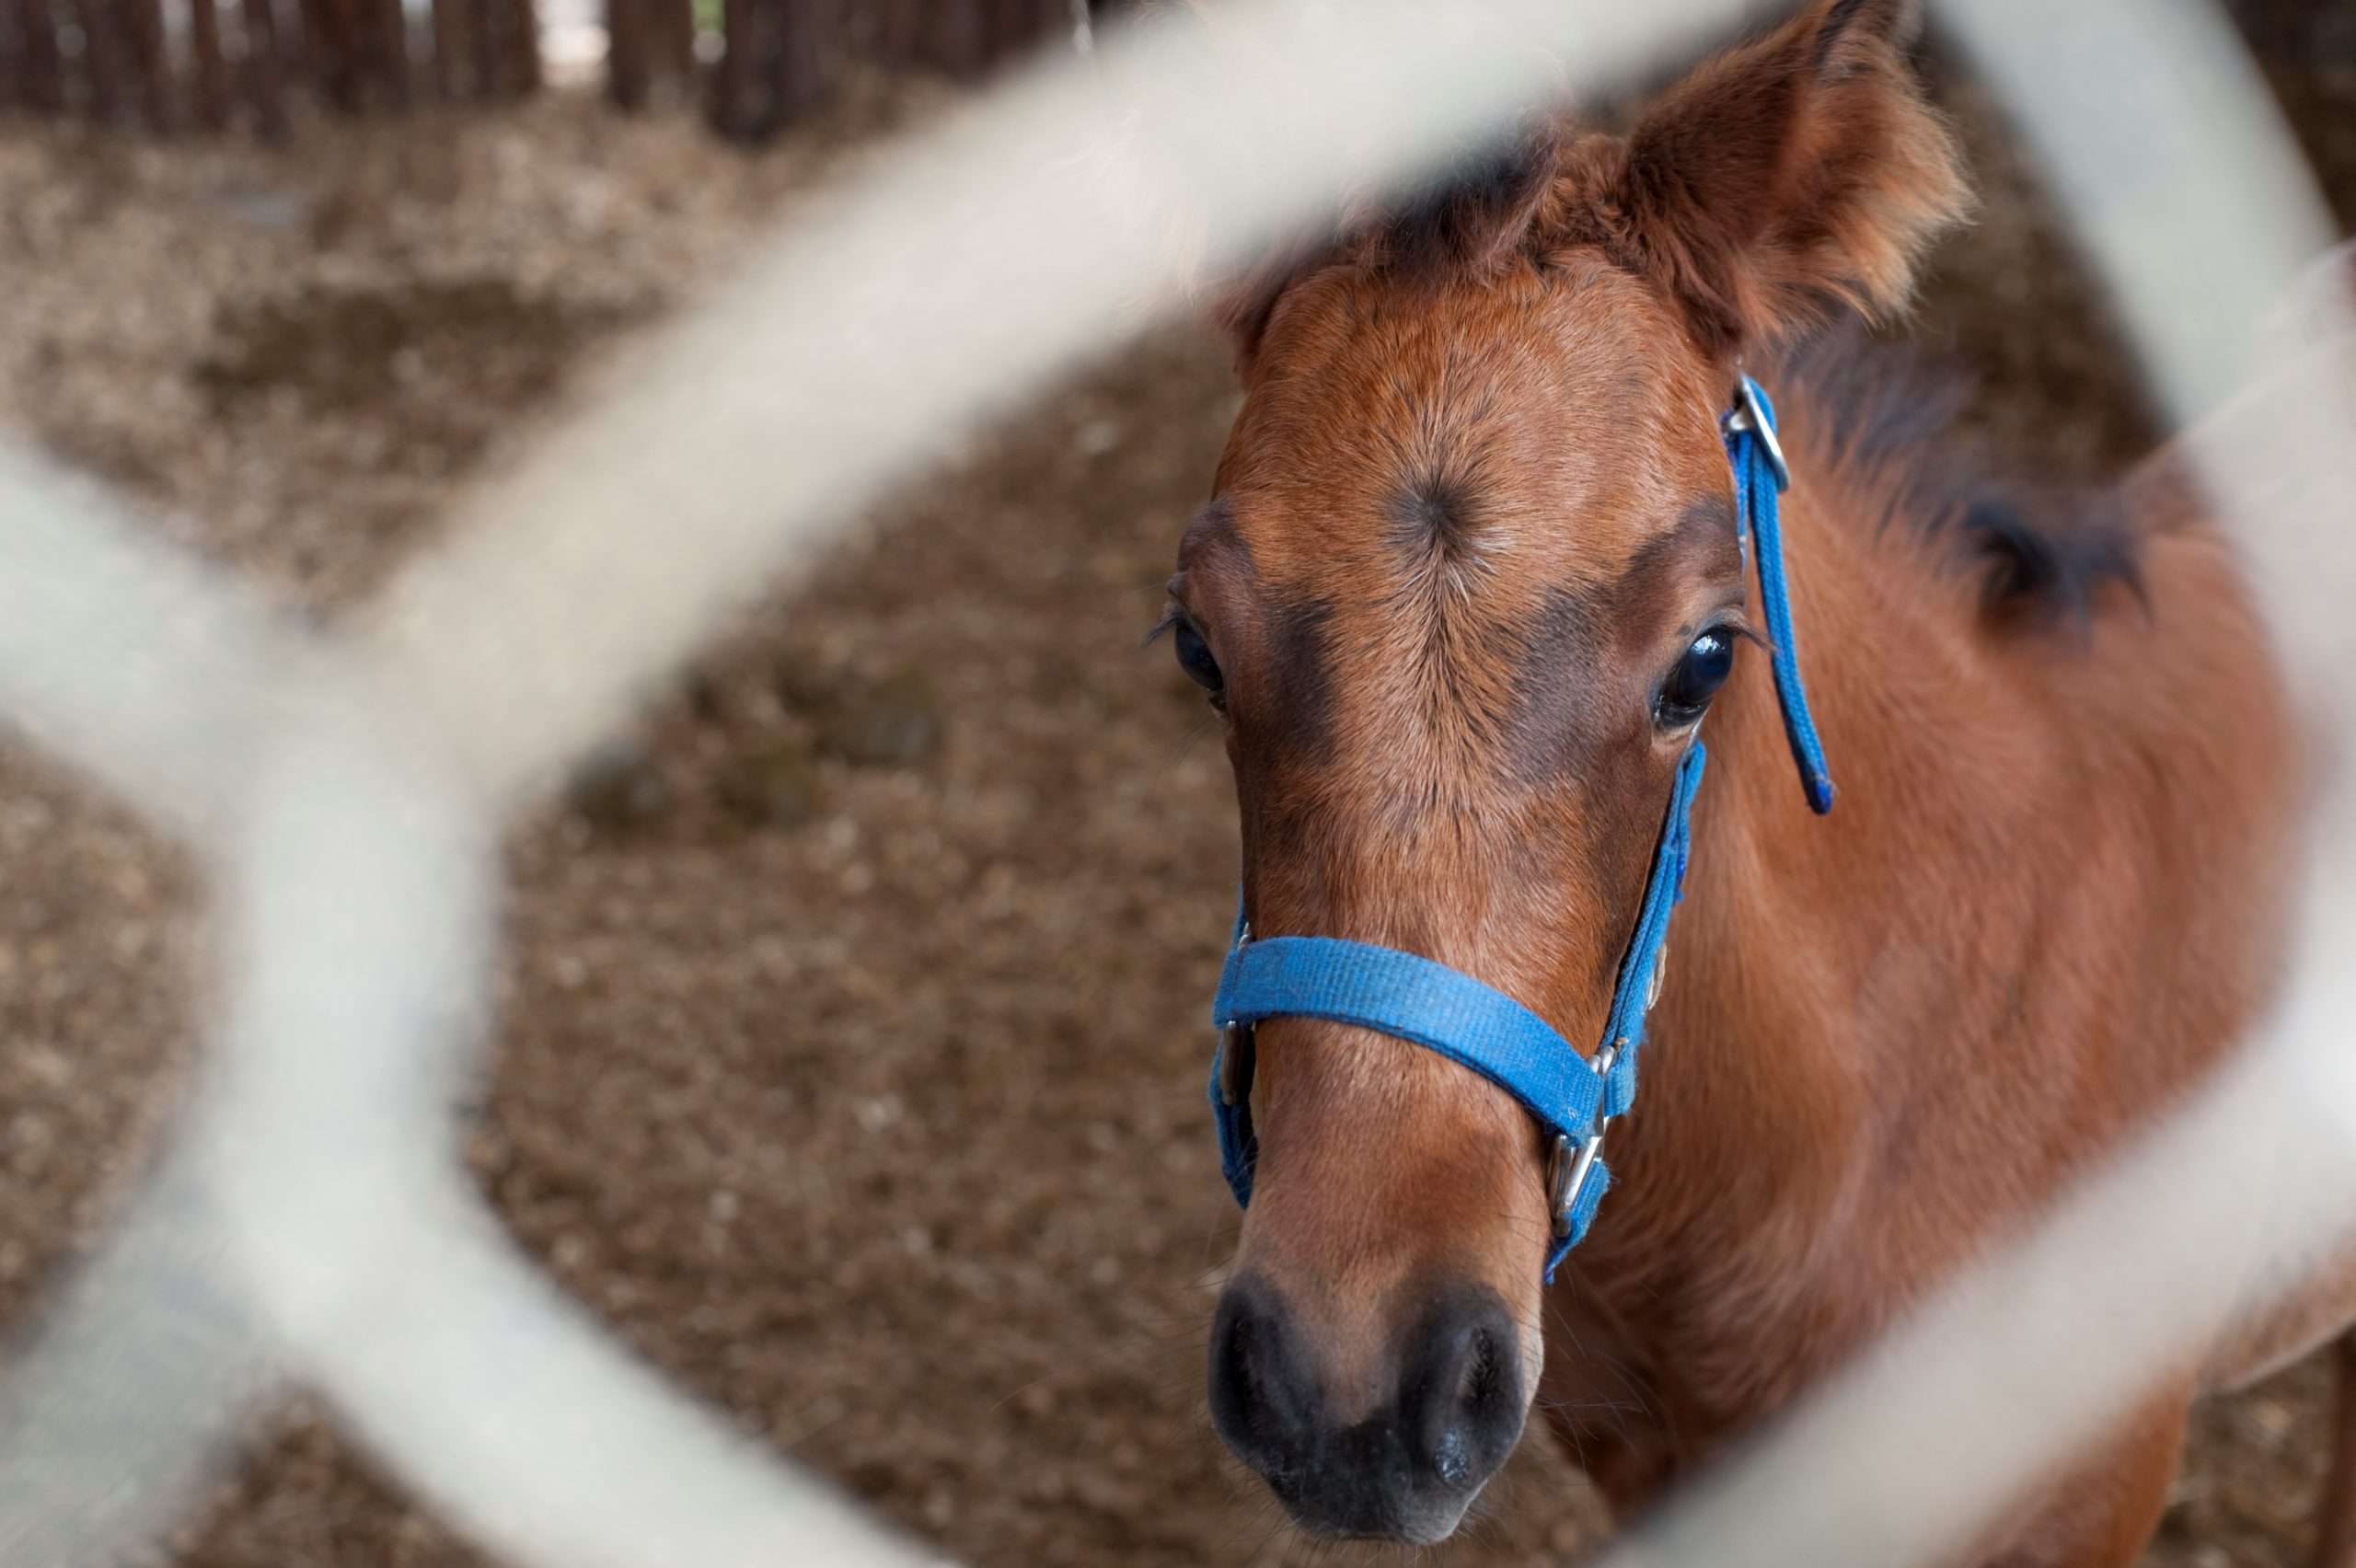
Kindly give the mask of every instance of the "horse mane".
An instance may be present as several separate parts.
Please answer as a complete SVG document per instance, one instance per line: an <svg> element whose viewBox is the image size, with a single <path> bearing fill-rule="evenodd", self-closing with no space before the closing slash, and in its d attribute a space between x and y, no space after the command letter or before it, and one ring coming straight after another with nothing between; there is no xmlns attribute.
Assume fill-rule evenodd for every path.
<svg viewBox="0 0 2356 1568"><path fill-rule="evenodd" d="M1212 321L1245 350L1256 344L1277 302L1286 292L1311 276L1336 268L1430 282L1461 275L1485 281L1515 259L1540 262L1541 210L1557 183L1564 133L1558 122L1546 119L1461 149L1426 178L1384 203L1357 202L1347 207L1323 234L1270 254L1240 278L1229 280L1210 305Z"/></svg>
<svg viewBox="0 0 2356 1568"><path fill-rule="evenodd" d="M1884 503L1873 521L1882 531L1900 526L1934 545L1978 582L1981 606L1993 620L2043 625L2089 622L2106 589L2118 588L2142 599L2141 538L2111 488L2024 480L1998 471L1982 444L1958 431L1972 391L1967 378L1950 370L1929 367L1910 348L1869 340L1854 320L1808 339L1784 355L1774 373L1820 424L1810 445Z"/></svg>

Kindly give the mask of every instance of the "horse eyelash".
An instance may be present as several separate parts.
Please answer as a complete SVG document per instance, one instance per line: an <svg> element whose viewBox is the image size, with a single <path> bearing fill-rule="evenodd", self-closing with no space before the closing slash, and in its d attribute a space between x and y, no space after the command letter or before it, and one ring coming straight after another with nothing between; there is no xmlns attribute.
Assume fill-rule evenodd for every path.
<svg viewBox="0 0 2356 1568"><path fill-rule="evenodd" d="M1173 604L1166 609L1162 616L1145 635L1139 645L1141 649L1149 648L1163 637L1189 619L1183 608Z"/></svg>

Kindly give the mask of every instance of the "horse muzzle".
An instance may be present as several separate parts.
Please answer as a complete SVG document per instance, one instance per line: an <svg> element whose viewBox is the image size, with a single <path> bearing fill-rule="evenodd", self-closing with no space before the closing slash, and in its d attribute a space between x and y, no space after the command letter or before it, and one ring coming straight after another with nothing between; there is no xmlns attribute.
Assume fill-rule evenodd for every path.
<svg viewBox="0 0 2356 1568"><path fill-rule="evenodd" d="M1209 1391L1213 1423L1232 1451L1265 1479L1300 1528L1315 1536L1431 1544L1446 1538L1519 1441L1528 1404L1519 1332L1503 1299L1485 1286L1456 1285L1438 1293L1378 1359L1373 1374L1350 1378L1360 1398L1345 1398L1296 1312L1265 1280L1247 1273L1228 1286L1211 1333Z"/></svg>

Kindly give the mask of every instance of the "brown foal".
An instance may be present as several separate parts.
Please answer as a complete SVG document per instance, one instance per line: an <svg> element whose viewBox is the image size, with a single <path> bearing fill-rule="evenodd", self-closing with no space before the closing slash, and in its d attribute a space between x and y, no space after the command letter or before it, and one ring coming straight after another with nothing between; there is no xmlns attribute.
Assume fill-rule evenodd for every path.
<svg viewBox="0 0 2356 1568"><path fill-rule="evenodd" d="M1530 1115L1479 1075L1387 1035L1301 1019L1262 1023L1251 1102L1260 1142L1255 1194L1213 1336L1212 1407L1222 1434L1314 1532L1429 1540L1447 1535L1518 1435L1532 1400L1619 1508L1634 1508L1788 1402L2213 1067L2269 995L2295 842L2298 747L2268 647L2226 546L2161 460L2113 493L2042 519L1940 455L1936 401L1855 346L1795 352L1793 341L1842 311L1897 308L1920 250L1965 204L1952 142L1908 70L1908 8L1893 0L1821 0L1774 34L1704 66L1622 138L1551 129L1499 162L1262 276L1227 308L1248 396L1171 590L1179 656L1219 711L1237 782L1253 931L1352 938L1426 955L1509 993L1576 1042L1597 1038L1677 764L1702 729L1714 754L1637 1107L1611 1135L1616 1182L1554 1288L1540 1286L1549 1220L1544 1143ZM1794 778L1765 657L1745 650L1701 718L1692 663L1714 637L1756 641L1719 423L1744 364L1777 395L1795 472L1784 518L1800 651L1841 795L1830 818L1812 817ZM2160 1515L2199 1375L2189 1370L1972 1559L2010 1563L2129 1563ZM2356 1311L2344 1286L2237 1335L2206 1381L2229 1381L2332 1336Z"/></svg>

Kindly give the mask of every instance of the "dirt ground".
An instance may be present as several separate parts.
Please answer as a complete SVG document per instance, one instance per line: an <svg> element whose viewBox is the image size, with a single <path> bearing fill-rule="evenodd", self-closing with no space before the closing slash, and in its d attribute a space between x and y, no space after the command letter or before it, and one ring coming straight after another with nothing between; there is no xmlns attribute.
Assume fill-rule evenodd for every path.
<svg viewBox="0 0 2356 1568"><path fill-rule="evenodd" d="M1199 1391L1202 1330L1233 1225L1200 1096L1206 1007L1230 913L1233 823L1224 763L1165 650L1139 651L1179 528L1199 502L1235 398L1218 344L1180 329L1141 342L877 514L817 572L734 627L641 725L514 833L501 1045L467 1130L467 1157L525 1246L655 1365L889 1515L980 1564L1242 1564L1306 1555L1208 1433ZM533 428L614 340L654 318L850 147L927 101L907 87L861 93L827 129L749 159L673 118L629 121L560 97L510 116L306 128L291 149L151 147L0 133L0 418L129 490L167 536L249 572L286 604L331 614L430 536L450 489ZM34 754L0 747L0 1312L19 1322L136 1178L193 1053L199 881L180 856ZM1980 225L1942 252L1916 332L1982 377L1978 422L2027 464L2101 472L2140 452L2150 432L2102 314L1976 88L1943 64L1938 87L1964 121L1987 201ZM422 1567L482 1562L381 1476L316 1408L276 1412L168 1554L188 1568ZM2293 1562L2320 1452L2326 1379L2312 1364L2205 1410L2152 1563L2182 1568ZM2347 219L2356 202L2356 6L2251 6L2248 19ZM1598 1529L1601 1515L1568 1466L1533 1441L1469 1534L1434 1556L1461 1568L1560 1561Z"/></svg>

